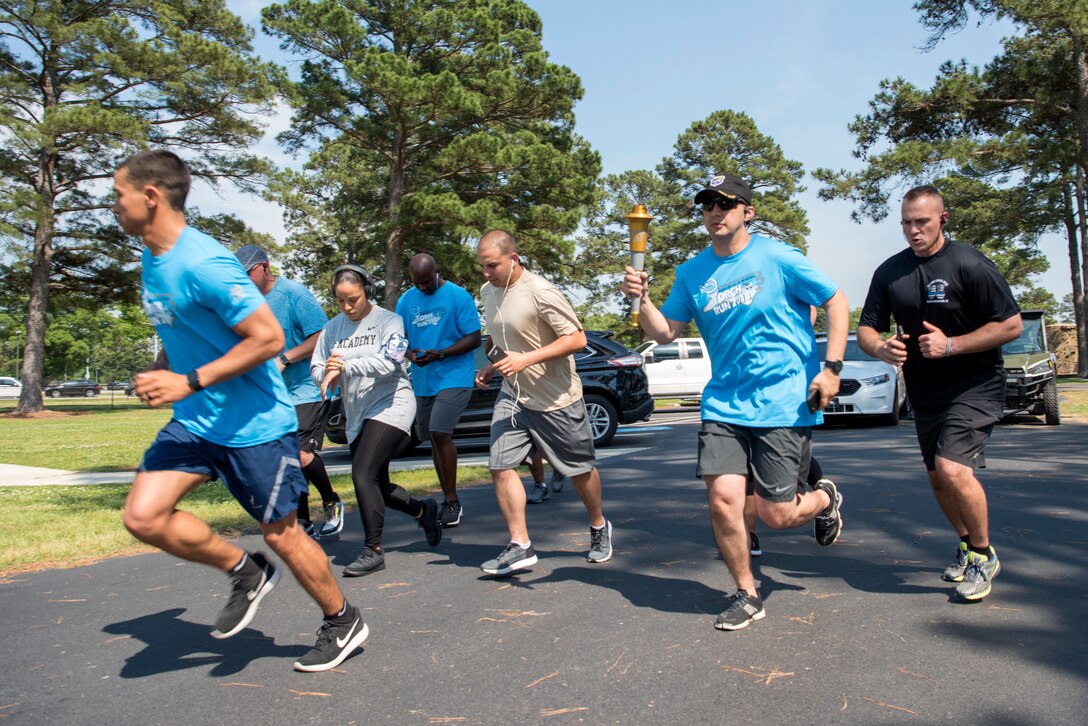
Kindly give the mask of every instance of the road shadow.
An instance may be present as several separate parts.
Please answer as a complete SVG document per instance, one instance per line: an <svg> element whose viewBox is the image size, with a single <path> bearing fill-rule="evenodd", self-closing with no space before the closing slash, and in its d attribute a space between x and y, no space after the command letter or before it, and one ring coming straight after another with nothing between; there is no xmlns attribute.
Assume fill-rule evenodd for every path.
<svg viewBox="0 0 1088 726"><path fill-rule="evenodd" d="M249 627L228 640L218 640L210 636L210 625L189 622L179 619L186 609L175 608L125 621L109 624L103 628L104 632L115 635L129 636L146 644L144 649L126 659L118 676L132 679L212 665L211 676L227 676L241 672L252 662L261 658L297 658L308 651L309 647L301 645L279 646L272 639Z"/></svg>

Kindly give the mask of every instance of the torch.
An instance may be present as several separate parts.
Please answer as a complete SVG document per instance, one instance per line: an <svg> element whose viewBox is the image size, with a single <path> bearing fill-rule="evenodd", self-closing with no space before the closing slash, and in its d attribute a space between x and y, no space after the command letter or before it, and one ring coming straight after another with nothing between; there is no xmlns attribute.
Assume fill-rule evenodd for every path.
<svg viewBox="0 0 1088 726"><path fill-rule="evenodd" d="M642 204L636 204L635 208L625 218L629 226L629 232L630 240L629 244L631 256L630 266L639 272L644 269L645 253L647 248L648 228L654 217L647 212L646 207ZM641 298L637 297L631 300L631 326L635 328L639 327L639 314Z"/></svg>

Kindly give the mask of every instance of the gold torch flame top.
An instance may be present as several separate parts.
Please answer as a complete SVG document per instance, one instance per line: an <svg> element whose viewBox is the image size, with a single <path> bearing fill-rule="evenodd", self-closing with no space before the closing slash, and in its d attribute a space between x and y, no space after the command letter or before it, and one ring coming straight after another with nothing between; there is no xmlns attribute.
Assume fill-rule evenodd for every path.
<svg viewBox="0 0 1088 726"><path fill-rule="evenodd" d="M625 219L632 228L642 227L644 229L648 228L648 225L655 217L649 214L644 204L636 204L631 213L625 216Z"/></svg>

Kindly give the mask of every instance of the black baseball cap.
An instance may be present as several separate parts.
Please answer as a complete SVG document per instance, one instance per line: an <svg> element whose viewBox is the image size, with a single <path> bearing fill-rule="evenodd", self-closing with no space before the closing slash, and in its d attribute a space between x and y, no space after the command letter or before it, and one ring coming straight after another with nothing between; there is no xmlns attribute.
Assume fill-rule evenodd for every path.
<svg viewBox="0 0 1088 726"><path fill-rule="evenodd" d="M260 264L265 264L269 262L266 252L258 246L249 244L242 247L236 251L235 255L247 273L254 267Z"/></svg>
<svg viewBox="0 0 1088 726"><path fill-rule="evenodd" d="M699 204L716 195L730 199L738 199L746 205L751 205L751 192L748 184L735 175L727 174L716 174L707 183L704 188L697 193L694 199L695 204Z"/></svg>

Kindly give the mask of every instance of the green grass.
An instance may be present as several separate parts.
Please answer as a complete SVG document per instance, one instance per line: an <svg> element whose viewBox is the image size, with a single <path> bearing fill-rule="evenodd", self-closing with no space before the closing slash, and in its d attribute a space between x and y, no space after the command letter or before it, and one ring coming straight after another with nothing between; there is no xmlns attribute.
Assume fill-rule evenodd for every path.
<svg viewBox="0 0 1088 726"><path fill-rule="evenodd" d="M0 577L23 571L90 563L98 559L147 551L153 549L134 539L122 525L123 505L129 489L129 484L83 486L0 487ZM211 482L200 487L184 499L179 507L206 521L217 531L227 536L258 532L259 528L220 482ZM437 491L438 483L433 469L395 472L391 478L415 496ZM469 486L491 481L487 467L476 466L459 469L459 486ZM343 475L332 478L334 488L352 512L357 508L350 476ZM358 515L352 513L347 525L358 529Z"/></svg>

